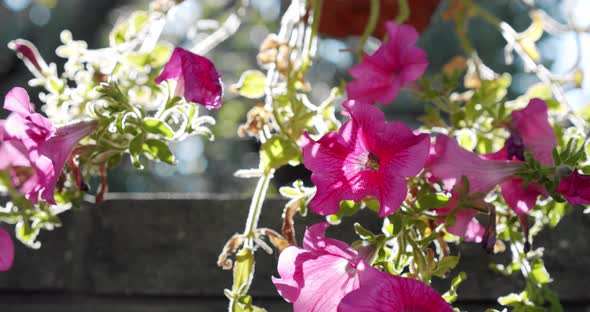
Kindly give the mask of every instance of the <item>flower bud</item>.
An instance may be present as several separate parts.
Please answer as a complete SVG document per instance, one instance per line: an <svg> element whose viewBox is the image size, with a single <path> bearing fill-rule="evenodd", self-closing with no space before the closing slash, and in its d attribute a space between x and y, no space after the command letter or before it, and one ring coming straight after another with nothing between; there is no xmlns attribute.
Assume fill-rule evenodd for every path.
<svg viewBox="0 0 590 312"><path fill-rule="evenodd" d="M23 61L29 70L38 78L44 78L44 73L48 71L48 66L44 59L41 56L38 50L34 44L26 40L22 39L16 39L8 43L8 48L16 52L17 56Z"/></svg>

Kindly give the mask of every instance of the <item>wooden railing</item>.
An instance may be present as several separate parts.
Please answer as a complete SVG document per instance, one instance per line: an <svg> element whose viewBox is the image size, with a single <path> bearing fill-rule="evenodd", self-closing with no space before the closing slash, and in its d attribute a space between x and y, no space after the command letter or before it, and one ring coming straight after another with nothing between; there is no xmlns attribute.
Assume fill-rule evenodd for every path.
<svg viewBox="0 0 590 312"><path fill-rule="evenodd" d="M80 311L226 311L226 300L223 296L223 289L231 286L231 272L219 269L216 264L218 254L225 241L236 232L242 230L249 203L246 198L220 195L168 194L112 194L109 200L99 207L87 205L80 210L66 213L63 217L63 227L50 232L44 231L39 238L43 244L41 250L30 250L18 243L15 264L11 271L0 274L0 311L57 311L61 312ZM552 288L558 292L566 311L587 311L590 306L590 217L577 210L566 217L554 230L541 233L533 247L544 246L546 265L553 278ZM483 311L485 307L497 306L495 298L523 288L520 279L500 276L490 271L487 265L493 260L508 262L508 254L489 255L476 244L465 244L460 247L461 263L458 269L467 272L469 278L459 288L461 302L457 305L470 311ZM292 309L278 297L269 277L276 274L276 254L270 255L259 249L256 258L258 262L252 291L256 304L266 307L270 311L288 311ZM259 226L280 229L283 200L270 199L265 204ZM356 239L351 230L352 220L346 218L342 225L329 229L329 235L351 242ZM362 211L356 221L375 231L379 231L379 220L370 212ZM306 225L323 220L316 216L296 220L297 234L300 239ZM436 280L434 286L441 291L447 290L450 280Z"/></svg>

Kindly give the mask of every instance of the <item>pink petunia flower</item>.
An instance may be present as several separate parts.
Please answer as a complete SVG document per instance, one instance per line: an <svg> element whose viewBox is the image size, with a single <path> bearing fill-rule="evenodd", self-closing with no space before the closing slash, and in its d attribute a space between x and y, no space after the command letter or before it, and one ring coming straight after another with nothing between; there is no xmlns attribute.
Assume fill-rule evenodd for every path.
<svg viewBox="0 0 590 312"><path fill-rule="evenodd" d="M532 99L524 109L512 112L512 127L510 131L510 136L501 150L495 153L484 155L480 155L468 151L460 147L456 141L444 135L437 136L434 153L431 157L429 167L434 180L440 179L445 184L445 188L449 190L456 184L461 182L461 177L465 176L469 180L471 194L480 193L484 195L491 191L496 185L500 185L503 197L506 202L519 216L523 216L535 206L538 195L546 196L546 192L543 188L532 183L525 187L522 179L514 176L523 164L525 151L529 151L542 163L548 166L553 166L552 151L556 144L556 140L553 130L548 121L547 105L541 99ZM456 224L446 229L451 233L462 236L468 241L480 242L482 238L483 227L473 217L478 213L473 210L465 209L456 212ZM443 215L449 213L456 206L458 194L454 193L448 205L436 211Z"/></svg>
<svg viewBox="0 0 590 312"><path fill-rule="evenodd" d="M455 185L463 187L462 180L463 175L469 181L469 194L480 193L482 198L497 185L511 178L522 167L522 163L516 163L506 160L493 160L485 159L480 155L466 150L459 146L458 141L441 134L436 137L433 154L429 162L429 168L432 175L431 180L442 180L446 190L451 191L451 198L447 206L437 209L436 214L445 215L454 210L460 198L457 191L452 189ZM450 233L464 237L466 241L481 242L484 230L475 217L477 211L470 209L461 209L455 213L455 224L447 228Z"/></svg>
<svg viewBox="0 0 590 312"><path fill-rule="evenodd" d="M308 312L335 311L342 298L347 294L359 287L359 273L368 266L360 256L344 242L335 239L325 238L325 231L330 224L323 222L307 228L304 237L303 248L292 246L285 249L280 255L278 265L279 278L272 277L272 280L279 294L287 301L293 303L293 312Z"/></svg>
<svg viewBox="0 0 590 312"><path fill-rule="evenodd" d="M428 65L426 54L423 50L415 46L419 36L416 30L408 25L399 25L391 21L386 23L388 35L388 40L372 55L365 57L362 62L351 68L349 72L352 77L357 79L347 84L347 91L349 99L364 101L372 103L377 102L384 104L391 102L397 95L400 89L407 84L416 80L423 74Z"/></svg>
<svg viewBox="0 0 590 312"><path fill-rule="evenodd" d="M380 203L379 217L389 216L398 209L407 195L406 177L413 177L422 170L428 157L430 143L428 134L415 135L407 126L400 122L386 122L383 112L376 107L354 101L347 101L343 105L352 118L342 126L338 132L330 132L317 141L312 140L308 134L304 134L303 147L304 166L313 172L311 179L318 189L310 204L310 208L316 213L323 215L338 213L340 200L360 201L367 196L374 196Z"/></svg>
<svg viewBox="0 0 590 312"><path fill-rule="evenodd" d="M561 181L556 190L556 191L564 196L571 204L576 205L580 204L585 205L590 204L590 175L580 174L577 170L573 170L571 174L566 177L561 179Z"/></svg>
<svg viewBox="0 0 590 312"><path fill-rule="evenodd" d="M0 272L8 271L13 265L15 252L14 248L14 244L12 239L9 233L4 230L5 229L0 228Z"/></svg>
<svg viewBox="0 0 590 312"><path fill-rule="evenodd" d="M449 312L453 311L452 307L432 288L428 285L420 281L409 278L406 278L385 273L371 267L367 267L360 276L360 287L346 295L342 300L338 306L338 312L404 312L409 311L432 312Z"/></svg>
<svg viewBox="0 0 590 312"><path fill-rule="evenodd" d="M486 194L490 191L497 185L511 177L522 167L522 164L512 162L508 160L497 160L485 159L480 155L466 150L458 145L457 141L442 134L436 136L435 149L435 156L430 161L430 171L434 177L443 181L445 188L450 190L454 185L461 182L462 176L465 176L469 182L469 189L472 194L479 193Z"/></svg>
<svg viewBox="0 0 590 312"><path fill-rule="evenodd" d="M12 167L30 167L30 162L26 156L26 151L23 145L18 142L5 140L5 133L4 129L5 125L5 120L0 120L0 170L6 170Z"/></svg>
<svg viewBox="0 0 590 312"><path fill-rule="evenodd" d="M506 141L505 146L499 151L492 154L484 155L485 159L505 160L509 160L513 162L520 162L524 161L524 152L529 150L538 161L547 166L553 166L552 152L557 143L553 129L549 123L548 118L548 108L545 102L539 99L532 99L524 109L518 110L512 112L512 127L510 136ZM502 196L511 209L519 215L524 215L534 208L538 195L547 196L545 189L532 183L525 187L521 178L513 178L506 181L501 184Z"/></svg>
<svg viewBox="0 0 590 312"><path fill-rule="evenodd" d="M55 205L54 192L57 181L72 150L79 141L94 131L97 125L96 121L84 121L64 126L56 129L48 119L35 112L28 95L24 89L16 87L7 94L4 104L4 108L13 112L4 123L2 138L0 149L3 156L0 162L0 168L30 167L34 170L24 180L11 170L13 181L20 180L19 190L33 203L38 203L39 196L44 200Z"/></svg>
<svg viewBox="0 0 590 312"><path fill-rule="evenodd" d="M479 222L475 217L478 213L478 211L471 209L462 209L455 212L455 223L452 225L445 228L450 233L458 236L462 236L466 242L470 242L481 243L483 239L485 231L484 227ZM437 215L446 216L454 209L455 209L459 201L460 196L456 190L451 190L451 196L447 205L443 207L436 209L435 212ZM439 220L438 223L441 224L445 222L444 220Z"/></svg>
<svg viewBox="0 0 590 312"><path fill-rule="evenodd" d="M158 84L165 80L176 80L176 86L175 95L184 97L186 101L200 104L204 106L208 109L220 109L223 90L222 87L221 74L217 72L214 64L209 59L178 47L174 49L169 61L160 75L154 80Z"/></svg>

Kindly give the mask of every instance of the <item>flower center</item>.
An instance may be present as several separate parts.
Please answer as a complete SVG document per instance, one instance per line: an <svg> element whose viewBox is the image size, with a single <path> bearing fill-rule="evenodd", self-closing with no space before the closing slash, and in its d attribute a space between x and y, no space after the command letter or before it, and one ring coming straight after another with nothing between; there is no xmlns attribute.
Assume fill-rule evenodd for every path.
<svg viewBox="0 0 590 312"><path fill-rule="evenodd" d="M34 173L35 175L35 169L31 167L19 166L13 166L12 169L13 179L13 183L15 187L20 188Z"/></svg>
<svg viewBox="0 0 590 312"><path fill-rule="evenodd" d="M379 169L380 161L378 157L372 153L369 153L368 158L366 164L365 163L366 168L371 169L376 171Z"/></svg>
<svg viewBox="0 0 590 312"><path fill-rule="evenodd" d="M513 157L522 161L526 160L525 159L524 154L525 147L522 138L519 133L515 130L511 130L509 138L506 140L505 144L507 151L508 160L512 160Z"/></svg>

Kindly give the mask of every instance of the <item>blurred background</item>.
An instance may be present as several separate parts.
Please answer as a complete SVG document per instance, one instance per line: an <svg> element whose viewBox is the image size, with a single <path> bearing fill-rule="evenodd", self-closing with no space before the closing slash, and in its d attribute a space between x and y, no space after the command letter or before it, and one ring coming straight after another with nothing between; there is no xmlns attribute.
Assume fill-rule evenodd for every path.
<svg viewBox="0 0 590 312"><path fill-rule="evenodd" d="M235 170L256 167L258 163L257 144L253 138L237 138L237 127L245 121L246 112L258 101L238 97L227 90L227 86L236 82L244 70L257 68L256 55L260 44L267 34L277 30L280 18L288 3L284 0L252 0L238 33L206 55L212 58L221 73L226 89L222 108L216 112L217 125L213 129L217 139L212 143L197 136L173 146L178 162L175 167L163 163L147 162L146 170L138 171L127 160L109 174L110 192L188 192L211 193L250 193L254 187L251 181L232 177ZM88 41L89 48L99 48L108 45L108 33L119 18L123 18L134 10L147 8L148 1L99 0L0 0L0 93L3 97L13 86L26 86L31 76L25 66L6 45L12 39L23 38L35 43L48 63L55 62L60 69L65 61L55 55L61 30L70 29L75 39ZM327 97L331 88L348 79L347 70L356 62L354 52L358 44L358 37L334 38L323 36L319 44L318 56L308 78L312 85L311 100L316 103ZM524 73L522 64L518 59L510 66L505 65L504 40L497 31L482 21L475 20L468 33L482 60L497 72L510 72L514 78L509 99L521 93L538 80L534 75ZM461 52L452 21L446 21L443 17L447 2L441 0L439 7L434 11L429 25L425 25L419 44L427 51L430 64L429 73L439 72L444 65ZM191 42L179 42L200 18L223 20L233 0L186 0L171 15L164 31L164 37L174 43L187 44ZM573 33L556 36L545 36L537 43L542 55L541 62L556 73L565 71L571 67L578 54L576 40L580 40L582 49L590 48L590 40L585 34L577 37ZM539 0L535 2L559 22L571 21L580 27L586 27L590 20L583 17L590 9L590 1ZM478 1L497 16L511 24L519 32L530 26L531 21L525 7L517 0ZM418 125L416 118L422 113L423 105L403 91L393 104L384 107L389 119L404 121L414 126ZM307 178L305 168L282 168L276 175L274 189L297 178ZM578 106L590 102L589 84L585 83L584 88L568 92L568 98ZM590 68L590 58L580 62L585 71ZM375 38L369 46L375 48L380 44ZM29 87L29 94L36 94L40 91ZM32 95L32 100L38 104L40 100Z"/></svg>
<svg viewBox="0 0 590 312"><path fill-rule="evenodd" d="M142 311L226 311L227 301L220 291L231 283L231 272L218 270L216 261L220 248L231 235L241 228L246 216L247 201L240 196L194 196L185 194L148 200L142 195L129 196L132 200L109 200L97 209L83 209L77 213L64 215L64 227L57 231L43 233L41 250L31 250L17 243L17 261L14 268L0 278L0 311ZM254 187L253 181L232 177L235 170L258 167L258 143L252 138L238 138L236 129L246 120L246 113L257 101L236 96L226 88L237 81L244 70L257 68L256 55L260 44L267 34L276 31L289 0L253 0L237 33L208 54L221 73L226 89L222 108L214 112L217 122L214 143L195 136L173 147L179 164L175 166L145 161L145 171L136 170L127 159L109 173L110 192L162 192L251 194ZM113 25L133 11L147 8L148 0L0 0L0 94L2 98L14 86L28 87L33 101L40 105L37 89L26 86L31 75L24 65L7 46L10 40L24 38L36 44L45 60L61 68L65 61L55 55L61 30L69 29L75 40L87 41L90 49L108 46L108 35ZM546 264L555 279L554 286L564 302L567 311L587 311L590 298L583 277L589 275L587 239L590 235L589 217L577 209L567 225L541 234L539 240L546 248ZM464 245L461 268L471 276L460 289L461 307L475 312L495 304L495 297L524 288L517 276L507 279L488 270L479 245ZM313 87L310 98L315 104L326 98L332 87L350 79L346 71L356 62L355 52L359 38L321 36L316 62L307 76ZM511 73L513 81L508 98L517 97L538 81L534 75L524 72L522 63L517 57L512 65L506 65L504 51L505 41L496 30L477 18L471 24L468 34L481 59L497 73ZM427 75L436 73L455 56L462 54L452 21L446 20L447 0L442 0L433 12L427 13L431 23L424 23L419 45L426 50L430 64ZM225 20L235 0L186 0L170 15L163 37L176 44L189 46L198 36L184 39L199 19ZM537 43L543 64L557 74L568 71L577 61L579 55L590 52L590 37L585 34L564 33L559 35L545 35ZM277 254L269 255L260 254L254 286L255 303L276 311L285 311L289 306L279 298L268 277L274 273ZM590 29L590 0L536 0L536 4L561 23L575 23L576 27ZM520 32L532 23L522 0L478 0L477 2ZM395 102L383 107L389 120L401 120L416 128L424 106L407 92L401 92ZM308 174L303 167L284 167L276 173L270 193L298 178L306 179ZM269 199L260 223L271 228L279 228L284 201ZM586 80L581 89L567 91L567 97L571 104L579 106L590 103L590 80ZM381 223L366 211L359 222L377 232ZM302 235L305 224L321 220L316 215L304 220L297 220L297 234ZM581 58L579 63L586 77L590 72L590 59ZM350 24L348 18L335 22L335 30ZM414 4L432 3L438 0L409 0ZM353 221L346 219L340 229L350 229ZM376 49L380 43L375 39L369 42L369 49ZM441 281L437 289L448 289L448 281ZM351 231L342 236L347 241L353 241ZM0 118L4 118L7 112L0 111ZM348 12L352 21L356 12Z"/></svg>

